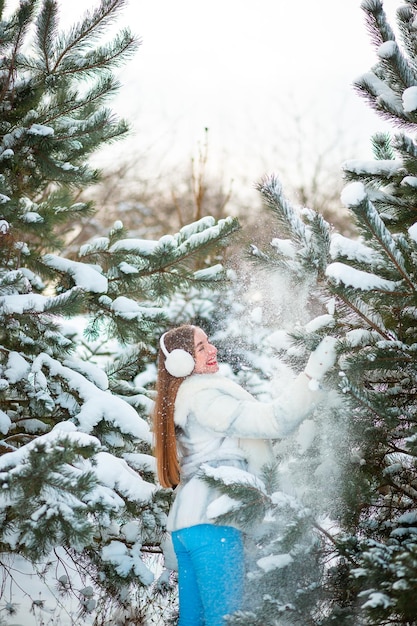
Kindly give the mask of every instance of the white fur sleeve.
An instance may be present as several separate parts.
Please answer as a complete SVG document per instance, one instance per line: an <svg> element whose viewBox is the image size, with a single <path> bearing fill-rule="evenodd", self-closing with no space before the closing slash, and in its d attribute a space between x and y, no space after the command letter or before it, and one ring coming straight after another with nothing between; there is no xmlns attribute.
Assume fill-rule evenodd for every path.
<svg viewBox="0 0 417 626"><path fill-rule="evenodd" d="M290 435L310 412L314 405L314 400L319 394L308 387L309 379L303 374L301 374L287 390L284 397L269 403L260 402L253 398L242 399L233 394L227 393L227 389L210 388L200 389L193 397L191 404L194 417L201 426L227 436L247 438L279 439Z"/></svg>
<svg viewBox="0 0 417 626"><path fill-rule="evenodd" d="M285 437L291 435L298 427L301 423L312 411L323 396L323 392L316 386L311 384L312 382L304 372L296 378L281 397L273 402L276 421L280 424L281 432L281 437Z"/></svg>

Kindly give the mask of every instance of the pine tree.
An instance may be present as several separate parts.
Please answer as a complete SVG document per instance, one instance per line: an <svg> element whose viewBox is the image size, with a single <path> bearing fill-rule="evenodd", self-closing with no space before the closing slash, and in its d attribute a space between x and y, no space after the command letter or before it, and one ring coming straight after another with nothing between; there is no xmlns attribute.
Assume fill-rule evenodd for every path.
<svg viewBox="0 0 417 626"><path fill-rule="evenodd" d="M415 223L417 152L413 134L417 120L417 86L415 28L417 20L417 2L409 0L397 9L398 37L387 21L381 0L363 0L362 6L378 58L376 65L355 83L357 91L396 129L391 133L377 133L372 139L375 159L348 161L343 167L347 183L340 200L349 209L358 234L350 238L338 234L313 210L292 205L285 196L276 176L267 177L258 185L261 195L276 221L276 231L268 249L252 248L253 256L270 276L282 273L290 277L292 291L305 296L304 306L312 322L297 325L290 331L291 347L279 354L297 369L306 348L311 349L325 332L338 336L338 364L323 383L330 390L329 401L314 418L316 432L310 446L301 453L291 441L280 459L281 476L289 468L294 471L292 515L284 512L290 501L286 481L258 486L227 482L221 476L209 477L232 499L221 514L224 521L243 514L245 502L257 502L246 520L265 528L265 534L255 538L255 565L251 574L255 597L248 609L232 617L231 624L313 624L317 626L402 625L417 625L416 585L417 581L416 454L416 344L417 240Z"/></svg>
<svg viewBox="0 0 417 626"><path fill-rule="evenodd" d="M217 221L208 216L154 242L130 238L120 221L107 233L82 246L76 259L60 255L74 220L94 212L92 204L75 202L77 192L100 180L100 173L89 165L88 159L97 149L124 136L129 127L104 104L119 89L113 71L136 51L138 40L126 29L108 41L106 31L124 5L124 0L104 0L64 33L59 27L58 3L54 0L23 1L1 22L0 269L0 474L2 488L0 510L0 558L3 571L1 612L13 616L23 593L41 610L47 596L33 597L30 586L18 592L16 567L26 561L41 581L53 574L60 594L74 593L80 601L80 619L89 612L104 622L116 605L132 612L136 591L153 583L152 554L160 550L171 493L156 487L149 418L153 392L140 376L155 361L157 337L170 321L169 306L175 294L219 285L224 277L223 267L210 261L210 253L239 227L232 217Z"/></svg>
<svg viewBox="0 0 417 626"><path fill-rule="evenodd" d="M340 311L344 329L348 329L349 316L355 311L354 334L346 333L346 369L343 386L354 402L355 410L353 424L361 460L353 477L357 475L355 494L351 484L347 494L354 526L348 523L346 537L341 544L351 562L350 570L357 589L361 613L371 624L417 624L417 606L414 592L417 580L416 541L416 406L415 315L417 282L416 275L415 196L416 150L415 139L407 133L415 130L417 81L414 25L417 15L416 2L409 2L397 9L398 40L388 22L381 2L367 0L362 4L378 57L378 63L356 83L356 88L381 115L401 131L379 134L373 138L375 160L371 162L355 161L345 164L344 168L348 184L342 195L342 201L351 210L359 230L364 248L351 255L341 246L338 260L343 266L332 264L327 269L330 284L341 302ZM350 280L344 280L344 264L350 267Z"/></svg>

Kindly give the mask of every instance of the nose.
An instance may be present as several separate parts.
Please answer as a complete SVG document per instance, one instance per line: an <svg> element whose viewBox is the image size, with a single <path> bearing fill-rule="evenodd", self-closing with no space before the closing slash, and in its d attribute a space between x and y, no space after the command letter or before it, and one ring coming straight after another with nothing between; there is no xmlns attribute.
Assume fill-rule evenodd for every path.
<svg viewBox="0 0 417 626"><path fill-rule="evenodd" d="M211 355L216 355L217 353L217 349L213 344L209 344L209 351Z"/></svg>

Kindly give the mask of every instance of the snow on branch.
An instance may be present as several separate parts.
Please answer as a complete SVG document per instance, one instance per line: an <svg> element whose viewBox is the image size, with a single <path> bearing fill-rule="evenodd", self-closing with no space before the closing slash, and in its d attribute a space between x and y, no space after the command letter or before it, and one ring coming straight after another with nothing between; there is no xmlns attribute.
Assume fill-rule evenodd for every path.
<svg viewBox="0 0 417 626"><path fill-rule="evenodd" d="M130 501L145 502L149 502L157 489L155 484L147 482L122 459L106 452L98 452L95 456L93 470L100 482L118 493L120 493Z"/></svg>
<svg viewBox="0 0 417 626"><path fill-rule="evenodd" d="M130 239L123 239L116 242L109 248L110 254L124 252L146 258L169 254L176 258L187 255L190 251L200 247L232 232L237 229L237 220L231 216L217 221L211 216L207 216L197 221L183 227L179 232L174 235L164 235L158 240L148 240L136 238ZM91 249L84 246L82 250L83 255L87 254Z"/></svg>
<svg viewBox="0 0 417 626"><path fill-rule="evenodd" d="M90 433L101 420L105 420L119 428L121 432L132 435L151 444L152 439L148 424L143 419L139 417L135 409L122 399L98 388L81 374L65 366L45 353L41 353L34 361L32 369L34 373L41 371L42 367L48 367L51 376L56 376L65 379L70 389L80 395L84 401L78 413L74 416L79 424L79 428L84 432Z"/></svg>
<svg viewBox="0 0 417 626"><path fill-rule="evenodd" d="M32 293L26 294L16 294L0 297L0 312L6 315L22 315L26 313L42 313L51 312L55 309L61 308L68 301L77 296L78 287L74 287L64 294L57 296L46 296L39 294Z"/></svg>
<svg viewBox="0 0 417 626"><path fill-rule="evenodd" d="M393 281L381 278L375 274L356 269L340 262L336 262L328 265L326 271L326 275L330 278L334 280L336 284L343 283L345 286L349 286L364 291L368 291L377 289L382 291L393 292L398 287L398 283Z"/></svg>
<svg viewBox="0 0 417 626"><path fill-rule="evenodd" d="M93 266L64 258L52 254L48 254L42 257L43 262L49 267L70 275L74 281L76 285L90 292L97 293L103 293L107 292L108 284L107 278L102 273L102 268L98 266Z"/></svg>
<svg viewBox="0 0 417 626"><path fill-rule="evenodd" d="M383 259L379 252L364 243L360 240L353 240L338 233L334 233L331 238L330 251L330 255L333 260L343 257L373 266L382 266Z"/></svg>
<svg viewBox="0 0 417 626"><path fill-rule="evenodd" d="M407 173L404 167L402 159L393 159L361 160L352 159L343 163L342 167L343 171L358 175L358 176L363 175L380 176L388 179L398 175L404 175ZM361 183L351 183L359 185Z"/></svg>
<svg viewBox="0 0 417 626"><path fill-rule="evenodd" d="M50 432L39 436L34 440L28 443L15 451L5 454L0 457L0 478L3 472L9 472L12 468L17 468L28 461L29 456L32 451L42 446L45 453L54 450L57 444L63 440L69 440L78 448L96 448L97 450L101 448L101 443L96 437L76 430L61 430L58 426Z"/></svg>
<svg viewBox="0 0 417 626"><path fill-rule="evenodd" d="M363 75L354 81L355 86L370 95L377 106L382 110L386 110L402 119L405 115L401 97L382 80L376 76L373 72L368 72Z"/></svg>

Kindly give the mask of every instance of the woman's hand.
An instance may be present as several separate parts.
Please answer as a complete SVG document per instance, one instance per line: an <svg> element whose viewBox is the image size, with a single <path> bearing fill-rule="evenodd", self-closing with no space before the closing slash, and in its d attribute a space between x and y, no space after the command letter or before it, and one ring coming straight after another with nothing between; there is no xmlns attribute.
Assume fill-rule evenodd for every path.
<svg viewBox="0 0 417 626"><path fill-rule="evenodd" d="M304 372L310 379L320 380L324 375L334 364L336 360L336 353L335 346L337 342L336 338L327 335L319 344L315 350L311 353L306 366Z"/></svg>

